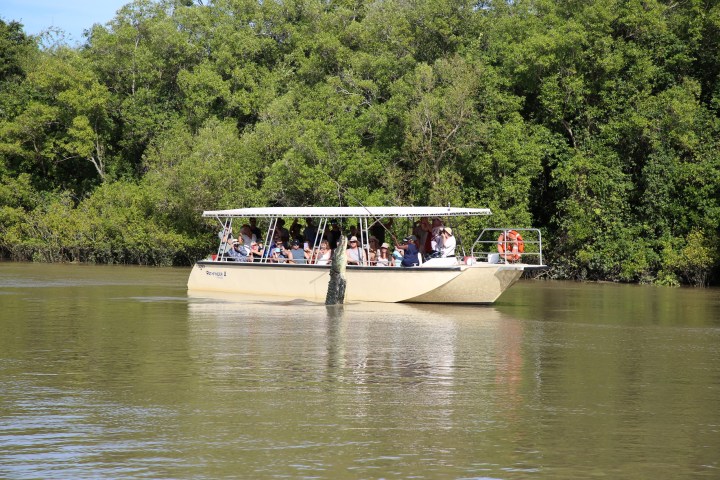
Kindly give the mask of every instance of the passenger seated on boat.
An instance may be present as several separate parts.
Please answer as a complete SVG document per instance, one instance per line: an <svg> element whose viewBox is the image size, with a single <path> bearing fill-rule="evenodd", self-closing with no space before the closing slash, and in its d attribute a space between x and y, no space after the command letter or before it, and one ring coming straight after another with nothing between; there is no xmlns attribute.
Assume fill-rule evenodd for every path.
<svg viewBox="0 0 720 480"><path fill-rule="evenodd" d="M347 265L365 265L367 260L364 250L359 246L358 240L356 236L351 236L348 242L348 247L346 251L346 257Z"/></svg>
<svg viewBox="0 0 720 480"><path fill-rule="evenodd" d="M383 243L380 248L378 255L376 259L375 266L394 266L394 261L393 256L389 254L389 243Z"/></svg>
<svg viewBox="0 0 720 480"><path fill-rule="evenodd" d="M288 263L301 264L307 264L310 257L311 251L309 248L303 249L300 241L296 239L292 241L291 248L289 251L290 254Z"/></svg>
<svg viewBox="0 0 720 480"><path fill-rule="evenodd" d="M278 259L276 254L281 253L287 249L287 245L281 240L280 232L276 232L273 237L273 239L270 243L269 247L265 248L264 256L271 262L277 262ZM284 258L288 258L285 255ZM284 259L282 259L284 263Z"/></svg>
<svg viewBox="0 0 720 480"><path fill-rule="evenodd" d="M315 262L318 265L330 265L331 263L332 253L329 242L326 240L322 240L320 244L319 251L318 255Z"/></svg>
<svg viewBox="0 0 720 480"><path fill-rule="evenodd" d="M440 257L455 257L456 240L450 227L443 227L440 232L441 241L439 243L436 248L436 251L439 252Z"/></svg>
<svg viewBox="0 0 720 480"><path fill-rule="evenodd" d="M407 267L420 266L420 258L418 248L416 244L417 239L415 235L411 235L404 238L402 244L396 246L397 249L404 251L403 258L400 266Z"/></svg>
<svg viewBox="0 0 720 480"><path fill-rule="evenodd" d="M263 253L263 257L266 261L270 262L274 261L273 256L273 252L274 254L276 248L282 244L280 237L280 233L274 232L271 240L264 250Z"/></svg>
<svg viewBox="0 0 720 480"><path fill-rule="evenodd" d="M369 264L373 267L376 263L376 261L379 254L379 244L378 239L374 237L370 237L369 242Z"/></svg>
<svg viewBox="0 0 720 480"><path fill-rule="evenodd" d="M232 242L232 247L225 255L226 260L234 261L239 262L247 262L249 259L249 249L244 245L243 245L241 240L236 240Z"/></svg>
<svg viewBox="0 0 720 480"><path fill-rule="evenodd" d="M275 247L272 252L272 261L276 263L286 263L290 256L290 251L286 247L284 243L277 243Z"/></svg>
<svg viewBox="0 0 720 480"><path fill-rule="evenodd" d="M256 242L251 243L250 252L250 257L252 261L258 262L262 259L263 255L263 250L260 245Z"/></svg>
<svg viewBox="0 0 720 480"><path fill-rule="evenodd" d="M404 250L398 249L397 246L396 246L392 254L394 265L394 266L398 267L402 265L401 264L404 254Z"/></svg>

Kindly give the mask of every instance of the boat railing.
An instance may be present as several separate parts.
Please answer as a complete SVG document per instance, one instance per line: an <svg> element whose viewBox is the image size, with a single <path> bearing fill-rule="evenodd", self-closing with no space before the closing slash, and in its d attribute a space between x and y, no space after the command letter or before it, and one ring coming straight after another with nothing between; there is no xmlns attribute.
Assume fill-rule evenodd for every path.
<svg viewBox="0 0 720 480"><path fill-rule="evenodd" d="M472 245L471 256L478 262L534 265L543 266L542 237L540 230L533 228L485 228L480 234Z"/></svg>

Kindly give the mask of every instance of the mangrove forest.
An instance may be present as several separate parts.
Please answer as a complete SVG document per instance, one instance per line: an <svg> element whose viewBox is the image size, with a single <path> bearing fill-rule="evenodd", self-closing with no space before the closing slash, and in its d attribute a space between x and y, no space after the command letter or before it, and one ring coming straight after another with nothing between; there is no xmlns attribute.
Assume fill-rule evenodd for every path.
<svg viewBox="0 0 720 480"><path fill-rule="evenodd" d="M705 286L720 283L720 1L708 0L135 0L121 8L108 24L88 25L82 42L70 44L59 29L28 36L19 21L0 17L0 257L6 260L187 265L216 248L218 223L200 217L203 210L263 206L447 205L490 208L494 214L482 223L455 226L469 242L482 226L537 227L543 232L548 278Z"/></svg>

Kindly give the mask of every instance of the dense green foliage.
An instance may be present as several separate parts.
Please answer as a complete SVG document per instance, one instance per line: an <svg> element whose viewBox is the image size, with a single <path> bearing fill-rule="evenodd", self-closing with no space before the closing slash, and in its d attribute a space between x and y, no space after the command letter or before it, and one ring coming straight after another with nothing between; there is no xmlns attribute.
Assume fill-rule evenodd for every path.
<svg viewBox="0 0 720 480"><path fill-rule="evenodd" d="M40 39L27 37L17 22L0 21L0 245L3 256L22 259L183 264L210 250L216 226L201 219L201 210L260 205L457 205L491 207L493 225L541 226L553 277L704 285L718 278L720 259L720 4L714 1L558 0L504 1L426 0L255 1L251 0L137 0L125 6L107 26L93 25L83 46L40 46Z"/></svg>

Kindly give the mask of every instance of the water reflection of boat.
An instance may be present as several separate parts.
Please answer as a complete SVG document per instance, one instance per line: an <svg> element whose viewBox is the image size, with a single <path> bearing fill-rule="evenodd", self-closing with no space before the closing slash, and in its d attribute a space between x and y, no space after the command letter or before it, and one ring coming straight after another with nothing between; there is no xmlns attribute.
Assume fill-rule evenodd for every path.
<svg viewBox="0 0 720 480"><path fill-rule="evenodd" d="M203 358L204 377L245 378L265 369L280 377L302 378L314 382L321 378L326 380L328 388L356 396L354 415L371 415L373 389L363 388L375 384L395 383L400 394L427 388L425 400L439 406L454 402L455 380L473 365L478 369L474 381L491 385L506 385L511 400L523 363L520 358L523 333L516 320L500 313L495 307L474 308L464 305L453 305L359 302L337 307L299 300L286 301L278 298L253 298L248 295L191 293L188 304L190 340L196 357ZM436 417L434 421L453 423L450 409L447 418Z"/></svg>
<svg viewBox="0 0 720 480"><path fill-rule="evenodd" d="M261 296L243 293L189 290L187 294L189 308L192 313L212 312L219 313L220 311L235 312L251 309L258 311L269 310L277 312L279 307L291 307L301 310L314 310L326 312L328 316L333 316L333 307L328 307L321 301L313 301L302 299L277 296ZM448 306L443 304L399 303L388 304L375 302L346 302L339 311L362 312L372 317L373 314L415 316L431 318L437 318L447 311ZM460 318L468 317L477 317L477 310L473 310L472 306L460 304L452 307L453 315Z"/></svg>
<svg viewBox="0 0 720 480"><path fill-rule="evenodd" d="M443 222L453 219L490 215L489 209L437 207L299 207L295 208L252 208L204 212L203 216L216 218L224 228L232 228L232 220L256 218L267 221L265 240L265 254L250 262L226 261L225 248L223 244L212 258L196 262L188 279L188 290L193 291L210 291L296 298L319 302L324 301L330 276L329 266L310 263L302 264L275 263L267 252L284 218L310 218L317 222L315 238L308 239L307 249L314 253L324 235L330 232L330 224L337 219L356 219L360 246L369 253L371 232L388 221L400 218L436 218ZM347 285L345 300L350 301L432 303L491 303L518 280L524 271L531 268L543 268L540 231L533 229L513 229L515 235L519 230L528 237L519 244L505 229L485 229L476 240L469 254L442 258L430 258L423 262L421 257L417 267L397 268L364 264L348 267L346 271ZM494 238L499 233L502 240Z"/></svg>

